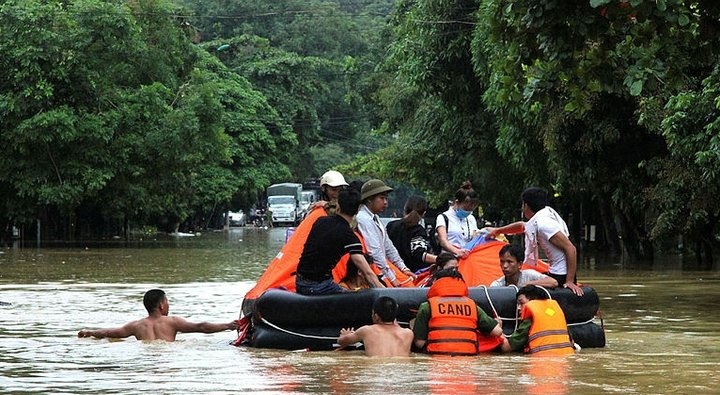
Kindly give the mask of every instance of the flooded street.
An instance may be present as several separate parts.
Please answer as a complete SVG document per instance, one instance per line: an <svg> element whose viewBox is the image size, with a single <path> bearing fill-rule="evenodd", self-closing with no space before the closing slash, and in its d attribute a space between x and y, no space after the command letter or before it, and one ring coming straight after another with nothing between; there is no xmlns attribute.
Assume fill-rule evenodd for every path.
<svg viewBox="0 0 720 395"><path fill-rule="evenodd" d="M565 360L529 358L521 355L485 355L474 358L440 358L417 355L407 358L365 358L361 352L297 352L229 347L236 333L179 334L176 343L77 338L78 329L112 327L146 316L141 297L148 288L164 288L170 301L170 314L181 315L192 321L228 322L237 318L243 297L284 242L286 228L265 230L248 227L194 237L149 241L125 246L0 249L0 301L7 303L0 306L0 393L231 393L235 392L373 394L387 392L424 394L505 393L620 393L624 394L711 393L720 388L720 317L714 311L720 296L720 273L686 270L674 258L650 268L586 259L579 268L578 279L598 290L606 329L607 348L587 349Z"/></svg>

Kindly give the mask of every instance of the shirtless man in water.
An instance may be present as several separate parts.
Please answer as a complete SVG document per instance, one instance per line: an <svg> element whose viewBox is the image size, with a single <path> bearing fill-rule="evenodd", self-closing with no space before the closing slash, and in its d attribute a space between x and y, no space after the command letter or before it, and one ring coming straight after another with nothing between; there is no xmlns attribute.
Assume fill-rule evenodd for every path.
<svg viewBox="0 0 720 395"><path fill-rule="evenodd" d="M373 324L361 327L357 330L342 328L338 342L341 346L346 346L359 342L363 342L365 350L366 356L409 356L413 339L413 332L409 329L400 327L396 321L398 306L394 299L384 296L377 299L374 303L372 316Z"/></svg>
<svg viewBox="0 0 720 395"><path fill-rule="evenodd" d="M191 332L212 333L228 330L238 329L238 324L236 320L225 324L203 322L197 323L189 322L183 318L178 316L169 317L169 303L164 291L157 289L153 289L146 292L143 298L144 305L148 312L148 317L128 323L121 327L92 330L82 330L78 332L78 337L114 338L125 338L133 335L139 340L157 340L174 341L178 332L191 333Z"/></svg>

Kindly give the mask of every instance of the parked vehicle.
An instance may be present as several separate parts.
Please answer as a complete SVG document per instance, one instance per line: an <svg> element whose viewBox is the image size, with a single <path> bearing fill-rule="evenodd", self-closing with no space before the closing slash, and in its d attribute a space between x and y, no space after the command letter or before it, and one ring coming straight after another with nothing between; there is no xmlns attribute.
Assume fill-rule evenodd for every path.
<svg viewBox="0 0 720 395"><path fill-rule="evenodd" d="M304 189L301 193L300 206L301 218L304 218L307 214L311 205L320 199L319 190L315 189Z"/></svg>
<svg viewBox="0 0 720 395"><path fill-rule="evenodd" d="M234 212L230 211L227 213L229 226L245 226L247 221L245 213L241 210L240 211Z"/></svg>
<svg viewBox="0 0 720 395"><path fill-rule="evenodd" d="M302 184L296 183L282 183L270 185L267 189L267 209L272 212L272 225L275 226L276 224L285 223L292 225L296 225L301 220L300 211L301 213L300 204L302 188Z"/></svg>

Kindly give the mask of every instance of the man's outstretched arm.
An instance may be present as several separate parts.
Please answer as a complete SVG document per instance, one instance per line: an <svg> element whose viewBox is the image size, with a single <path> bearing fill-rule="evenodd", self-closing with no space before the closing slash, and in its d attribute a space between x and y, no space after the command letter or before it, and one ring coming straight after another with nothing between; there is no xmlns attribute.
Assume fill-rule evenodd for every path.
<svg viewBox="0 0 720 395"><path fill-rule="evenodd" d="M112 338L125 338L134 335L134 322L130 322L121 327L117 328L108 328L92 330L82 330L78 332L78 337Z"/></svg>
<svg viewBox="0 0 720 395"><path fill-rule="evenodd" d="M198 323L190 322L181 317L173 317L175 329L179 332L188 333L214 333L229 330L233 330L238 328L238 321L236 320L226 323L218 323L200 322Z"/></svg>

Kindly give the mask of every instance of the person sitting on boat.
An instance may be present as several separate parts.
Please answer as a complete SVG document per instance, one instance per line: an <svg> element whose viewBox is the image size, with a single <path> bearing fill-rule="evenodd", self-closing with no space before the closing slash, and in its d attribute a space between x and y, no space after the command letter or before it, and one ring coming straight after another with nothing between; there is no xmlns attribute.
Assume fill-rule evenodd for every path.
<svg viewBox="0 0 720 395"><path fill-rule="evenodd" d="M396 319L399 306L393 298L386 296L381 296L373 303L372 320L373 324L363 326L355 330L352 328L343 328L338 339L338 343L342 346L347 346L358 342L362 342L367 356L380 356L384 357L399 356L410 356L413 339L413 334L412 330L402 327L397 323Z"/></svg>
<svg viewBox="0 0 720 395"><path fill-rule="evenodd" d="M368 282L363 275L361 275L356 265L348 262L346 269L346 273L344 277L339 281L339 286L347 290L352 291L358 291L362 289L367 289L371 287Z"/></svg>
<svg viewBox="0 0 720 395"><path fill-rule="evenodd" d="M575 352L574 345L570 339L564 314L560 306L556 301L549 298L549 294L543 289L534 285L526 285L517 291L517 301L521 309L521 321L516 329L506 340L501 347L502 352L518 351L522 350L526 353L537 355L569 355Z"/></svg>
<svg viewBox="0 0 720 395"><path fill-rule="evenodd" d="M576 284L577 264L577 254L575 246L569 239L569 231L565 222L557 212L547 205L547 190L536 187L529 187L521 194L522 204L521 208L523 216L528 219L527 223L520 221L498 228L487 228L489 237L493 237L499 234L508 234L525 233L525 247L524 262L529 265L535 264L538 259L538 246L542 249L549 262L549 276L555 278L560 285L571 290L578 296L582 296L583 290Z"/></svg>
<svg viewBox="0 0 720 395"><path fill-rule="evenodd" d="M395 273L388 265L388 261L409 276L409 280L413 281L415 277L414 273L406 266L389 237L385 228L379 220L378 214L385 210L388 205L388 193L393 190L382 181L377 179L371 179L363 184L361 191L361 197L362 203L356 217L358 229L364 238L366 247L374 262L380 270L384 279L395 287L402 286Z"/></svg>
<svg viewBox="0 0 720 395"><path fill-rule="evenodd" d="M500 264L504 276L494 281L490 285L491 287L506 286L514 285L520 287L527 285L538 285L547 288L554 288L558 286L558 282L553 278L532 269L522 269L524 258L524 251L520 246L509 244L502 247L499 252Z"/></svg>
<svg viewBox="0 0 720 395"><path fill-rule="evenodd" d="M436 273L434 282L428 292L428 301L424 302L419 306L413 329L415 338L414 343L418 348L425 348L428 353L433 354L458 355L478 355L478 331L493 338L500 338L504 334L498 322L483 311L468 295L468 288L462 276L456 269L444 269Z"/></svg>
<svg viewBox="0 0 720 395"><path fill-rule="evenodd" d="M416 283L418 287L430 287L435 279L435 274L441 270L446 269L453 269L457 270L459 263L456 256L451 253L447 252L442 252L438 254L435 262L427 272L427 275L420 280ZM423 275L422 273L418 278Z"/></svg>
<svg viewBox="0 0 720 395"><path fill-rule="evenodd" d="M436 217L436 233L440 247L445 251L452 253L459 258L464 258L468 255L470 251L463 248L467 242L471 240L478 230L477 222L472 213L479 205L479 201L477 193L473 190L470 181L465 181L459 190L455 193L454 202L450 208Z"/></svg>
<svg viewBox="0 0 720 395"><path fill-rule="evenodd" d="M347 291L334 282L332 275L332 270L344 253L350 254L350 260L359 270L372 287L384 287L374 274L364 256L362 245L350 226L350 222L353 216L357 213L360 201L359 194L356 190L349 189L340 191L338 198L338 209L335 215L328 216L319 218L313 225L309 233L301 254L297 268L296 283L296 292L305 295L318 295L342 293Z"/></svg>
<svg viewBox="0 0 720 395"><path fill-rule="evenodd" d="M148 317L129 322L121 327L91 330L82 330L78 332L78 337L112 338L125 338L133 335L137 340L157 340L174 341L178 332L189 333L214 333L238 328L238 320L227 323L190 322L179 316L169 316L169 302L165 292L159 289L151 289L144 294L143 303L148 313Z"/></svg>
<svg viewBox="0 0 720 395"><path fill-rule="evenodd" d="M436 256L429 251L430 247L426 229L420 223L428 207L427 201L422 196L409 196L404 207L404 217L400 220L389 222L386 227L388 235L406 265L414 272L426 268L435 262Z"/></svg>
<svg viewBox="0 0 720 395"><path fill-rule="evenodd" d="M328 215L334 215L336 210L338 197L341 190L348 186L348 184L345 180L344 176L339 172L334 170L329 170L322 175L320 179L321 196L319 200L315 202L310 206L309 211L317 207L323 207L326 211Z"/></svg>

